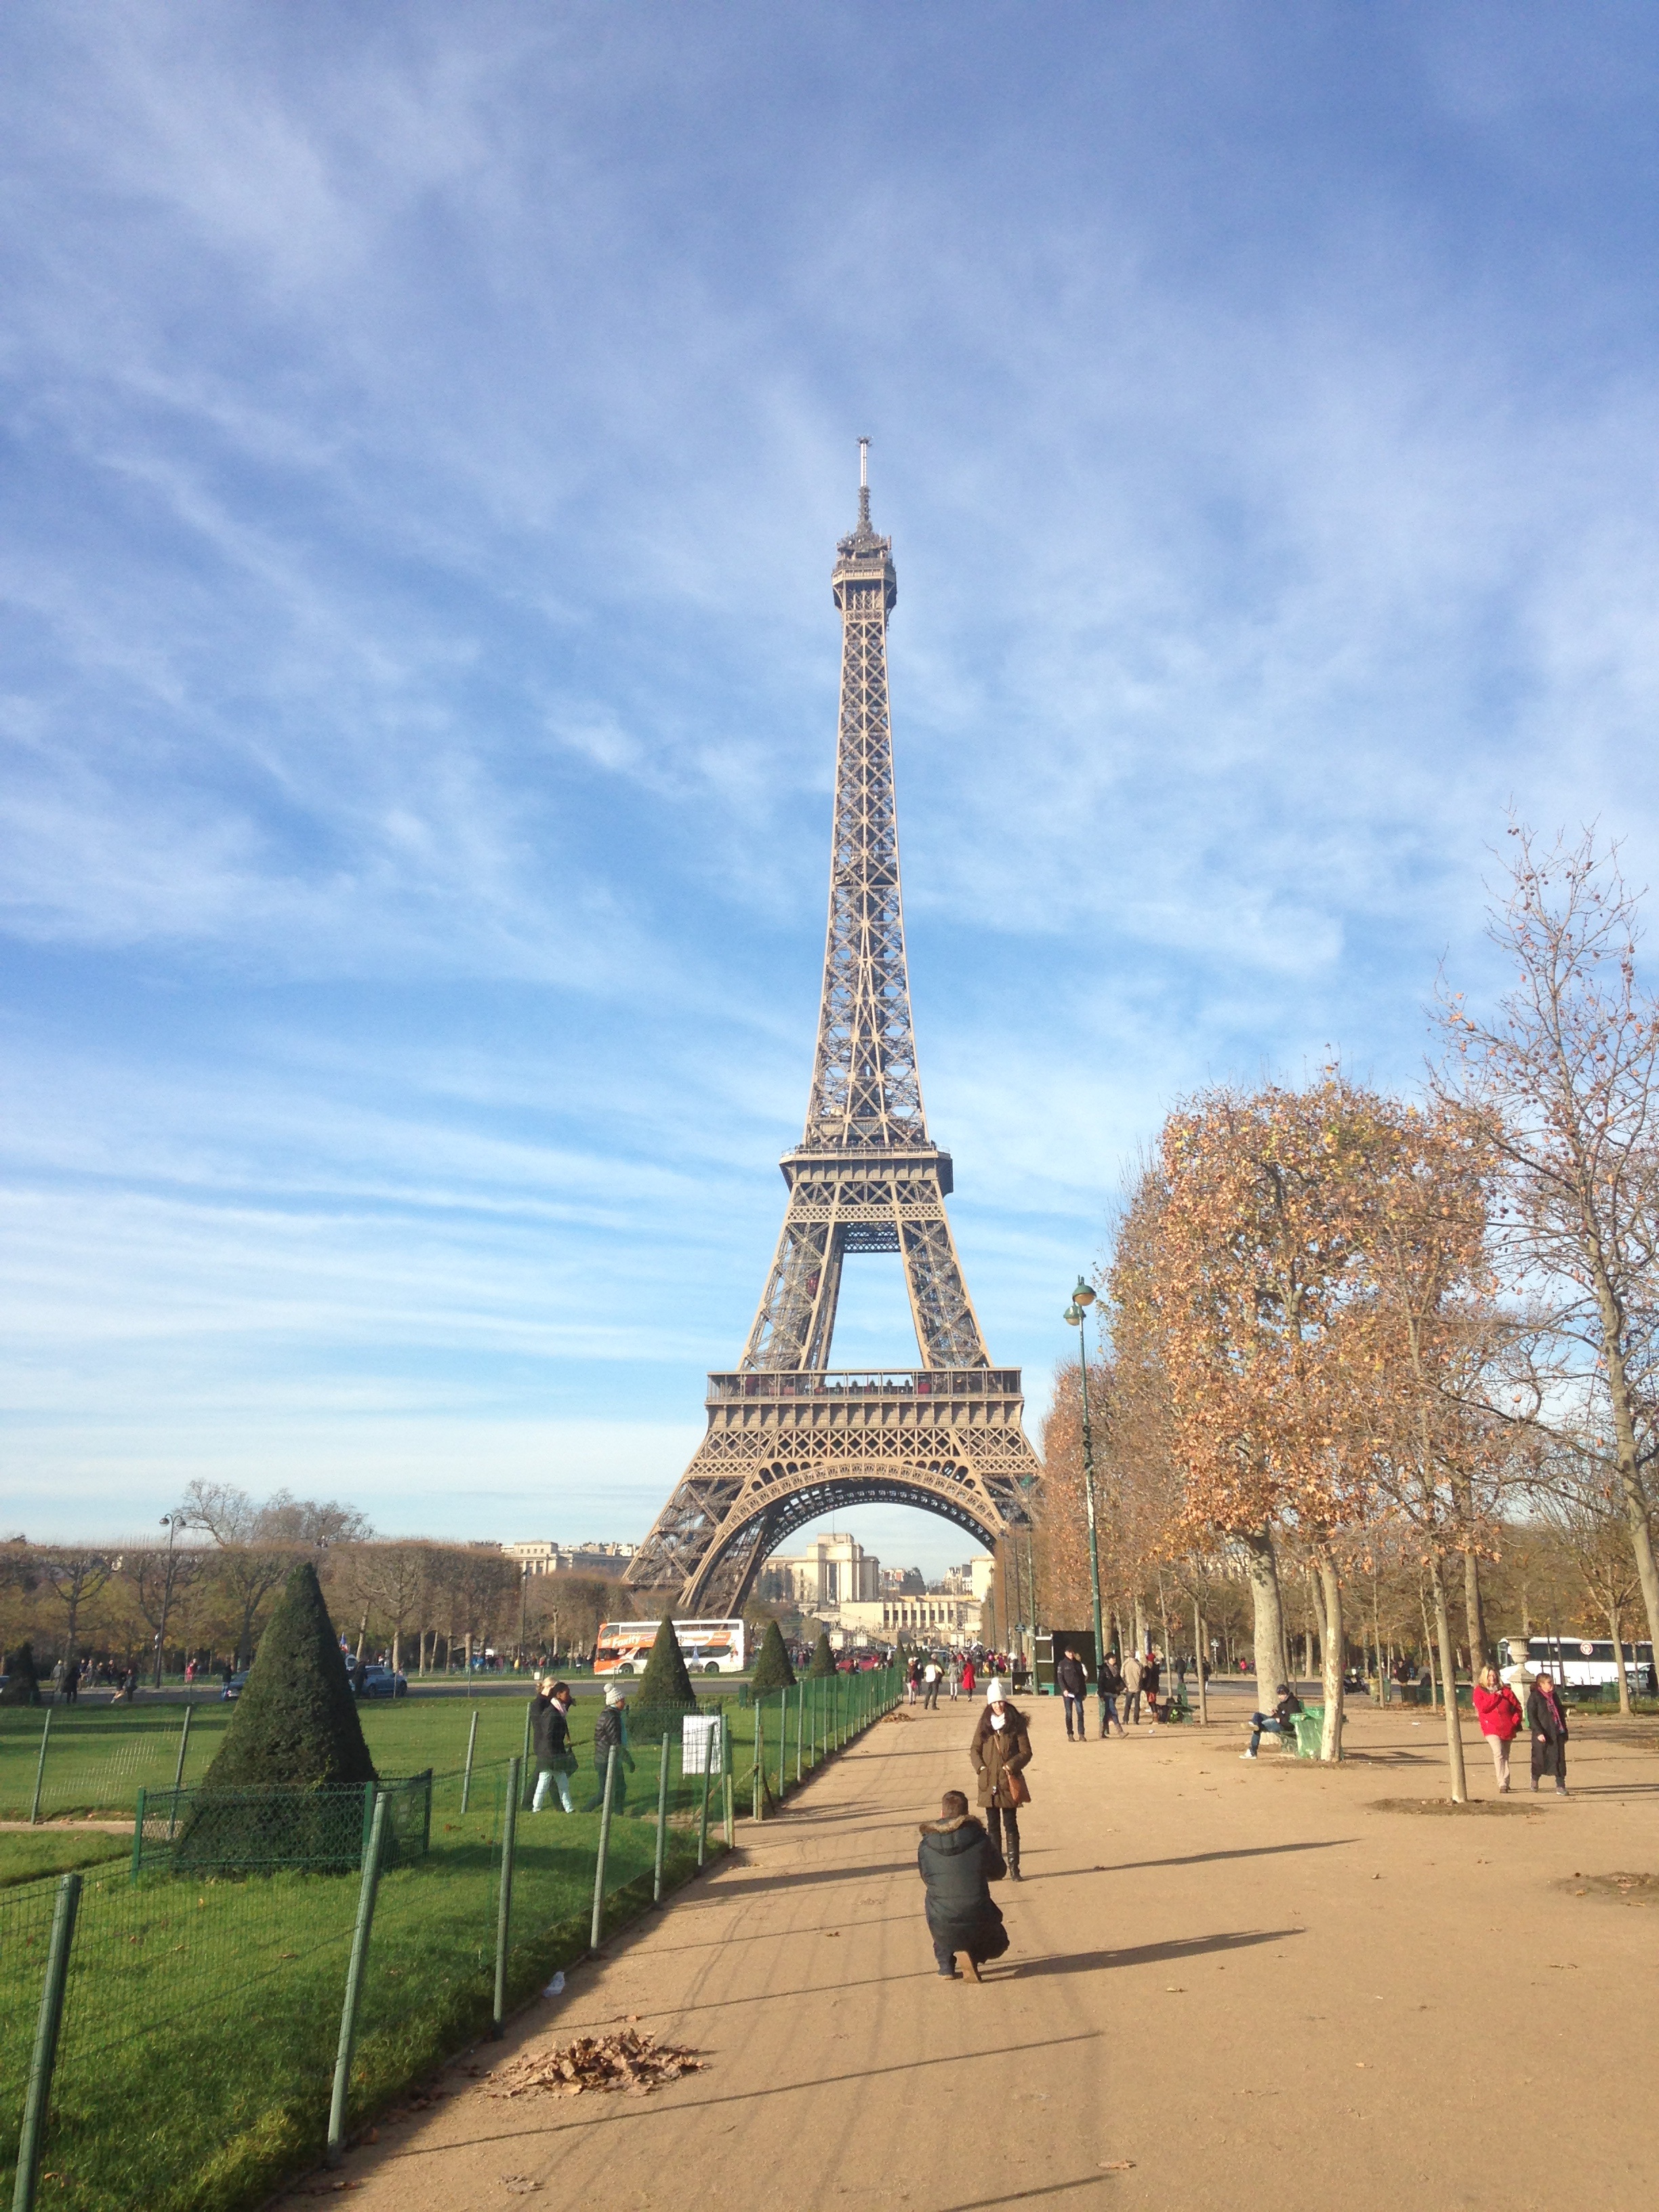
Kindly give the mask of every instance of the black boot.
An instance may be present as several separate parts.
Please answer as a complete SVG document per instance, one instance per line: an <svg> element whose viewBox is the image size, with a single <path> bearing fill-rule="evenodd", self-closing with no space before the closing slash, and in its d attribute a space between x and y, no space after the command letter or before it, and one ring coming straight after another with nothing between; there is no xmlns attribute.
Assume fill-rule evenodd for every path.
<svg viewBox="0 0 1659 2212"><path fill-rule="evenodd" d="M1019 1881L1022 1878L1019 1860L1017 1854L1012 1854L1007 1860L1007 1865L1009 1879L1014 1881Z"/></svg>

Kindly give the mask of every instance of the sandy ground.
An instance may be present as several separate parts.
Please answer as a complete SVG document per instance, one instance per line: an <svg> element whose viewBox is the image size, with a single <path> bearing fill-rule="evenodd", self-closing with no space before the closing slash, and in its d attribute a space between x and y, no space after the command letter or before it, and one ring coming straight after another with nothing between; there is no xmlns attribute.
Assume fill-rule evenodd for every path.
<svg viewBox="0 0 1659 2212"><path fill-rule="evenodd" d="M1469 1742L1471 1780L1492 1811L1448 1816L1376 1808L1441 1794L1444 1741L1438 1717L1362 1712L1350 1729L1351 1763L1335 1771L1268 1754L1243 1765L1237 1721L1069 1746L1054 1703L1034 1705L1033 1803L1024 1816L1026 1881L999 1891L1014 1943L981 1987L937 1977L921 1916L915 1829L945 1788L966 1784L970 1706L886 1721L824 1772L722 1866L467 2062L473 2069L638 2014L641 2025L707 2056L710 2069L651 2094L496 2099L463 2065L442 2077L448 2096L428 2111L390 2121L346 2162L361 2212L426 2212L530 2202L746 2212L865 2204L953 2212L1030 2204L1328 2212L1481 2207L1505 2212L1648 2212L1659 2193L1653 2058L1659 2039L1659 1908L1592 1879L1619 1871L1659 1872L1659 1729L1585 1730L1573 1741L1572 1798L1496 1797L1485 1745Z"/></svg>

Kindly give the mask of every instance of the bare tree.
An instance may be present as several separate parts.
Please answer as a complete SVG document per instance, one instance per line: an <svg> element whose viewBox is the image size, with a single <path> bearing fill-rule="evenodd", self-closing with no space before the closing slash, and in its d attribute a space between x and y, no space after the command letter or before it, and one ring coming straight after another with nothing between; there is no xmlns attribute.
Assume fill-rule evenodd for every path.
<svg viewBox="0 0 1659 2212"><path fill-rule="evenodd" d="M1588 1440L1577 1447L1559 1445L1547 1458L1535 1493L1541 1518L1559 1539L1594 1607L1607 1626L1613 1644L1620 1712L1627 1716L1631 1711L1624 1631L1625 1616L1640 1594L1627 1523L1619 1499L1616 1481L1608 1455Z"/></svg>
<svg viewBox="0 0 1659 2212"><path fill-rule="evenodd" d="M1540 854L1530 830L1512 823L1509 892L1488 933L1516 963L1516 982L1489 1021L1471 1017L1461 998L1447 999L1442 1011L1453 1053L1436 1079L1476 1117L1502 1168L1502 1193L1493 1236L1512 1291L1541 1307L1537 1368L1527 1413L1559 1437L1606 1431L1650 1636L1659 1649L1659 1565L1656 1564L1648 1482L1659 1440L1654 1388L1659 1378L1659 1008L1637 981L1638 896L1623 881L1615 849L1600 850L1593 830Z"/></svg>
<svg viewBox="0 0 1659 2212"><path fill-rule="evenodd" d="M43 1550L33 1555L42 1580L66 1610L65 1663L75 1658L80 1612L82 1606L102 1590L116 1571L116 1562L102 1552L76 1547Z"/></svg>

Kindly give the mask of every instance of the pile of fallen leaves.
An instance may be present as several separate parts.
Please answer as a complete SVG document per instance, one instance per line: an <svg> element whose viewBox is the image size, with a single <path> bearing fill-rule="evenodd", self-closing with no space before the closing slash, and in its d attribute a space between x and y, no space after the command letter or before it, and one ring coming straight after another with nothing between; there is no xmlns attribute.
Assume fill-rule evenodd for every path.
<svg viewBox="0 0 1659 2212"><path fill-rule="evenodd" d="M611 2034L579 2038L566 2045L531 2052L494 2070L487 2084L489 2096L509 2099L541 2089L573 2096L589 2091L623 2091L639 2096L692 2071L705 2070L707 2063L689 2051L659 2044L653 2034L629 2025Z"/></svg>

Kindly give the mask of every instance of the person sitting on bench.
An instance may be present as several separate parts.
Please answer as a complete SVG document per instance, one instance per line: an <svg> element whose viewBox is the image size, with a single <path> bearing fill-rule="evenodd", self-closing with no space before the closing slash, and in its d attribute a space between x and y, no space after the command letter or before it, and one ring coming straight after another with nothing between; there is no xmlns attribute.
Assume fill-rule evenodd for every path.
<svg viewBox="0 0 1659 2212"><path fill-rule="evenodd" d="M1295 1739L1295 1717L1303 1711L1302 1702L1287 1684L1282 1683L1278 1686L1278 1702L1270 1716L1256 1711L1251 1716L1252 1735L1249 1747L1242 1758L1255 1759L1258 1754L1261 1738L1265 1730L1274 1732L1284 1741Z"/></svg>

